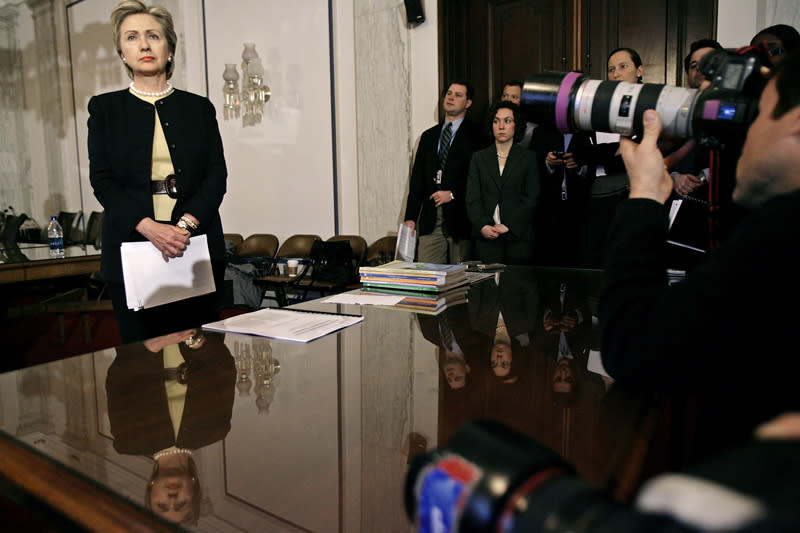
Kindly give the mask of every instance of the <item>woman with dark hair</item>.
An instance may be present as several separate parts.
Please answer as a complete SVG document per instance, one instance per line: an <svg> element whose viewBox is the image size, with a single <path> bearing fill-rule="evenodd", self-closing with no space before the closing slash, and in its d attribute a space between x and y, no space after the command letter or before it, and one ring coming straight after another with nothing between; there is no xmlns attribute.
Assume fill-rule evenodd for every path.
<svg viewBox="0 0 800 533"><path fill-rule="evenodd" d="M577 153L582 161L588 161L594 168L594 177L587 209L579 239L578 264L583 267L602 268L604 259L606 235L619 203L628 196L628 179L619 149L619 135L613 133L595 132L587 154ZM609 81L632 83L642 83L644 68L640 55L632 48L622 47L612 51L607 58L607 77Z"/></svg>
<svg viewBox="0 0 800 533"><path fill-rule="evenodd" d="M794 27L783 24L778 24L764 29L760 31L754 36L750 42L751 46L758 46L763 45L767 48L773 67L777 66L783 59L786 53L792 52L800 48L800 34Z"/></svg>
<svg viewBox="0 0 800 533"><path fill-rule="evenodd" d="M625 47L614 49L607 58L607 67L608 79L611 81L623 81L631 83L642 83L642 77L644 73L644 69L641 57L635 50Z"/></svg>
<svg viewBox="0 0 800 533"><path fill-rule="evenodd" d="M225 263L225 250L219 208L226 190L227 171L214 108L207 98L173 88L169 81L174 70L177 38L171 14L164 7L147 6L138 0L124 0L110 13L114 46L131 81L129 88L92 97L88 105L88 149L90 164L90 180L94 194L106 211L103 219L101 273L108 286L123 343L129 343L196 326L218 319L216 293L140 311L129 310L126 300L120 249L121 242L149 240L167 261L183 255L192 235L206 235L217 289L222 286Z"/></svg>
<svg viewBox="0 0 800 533"><path fill-rule="evenodd" d="M473 154L468 174L466 197L467 212L472 225L477 257L484 263L529 264L533 258L533 217L539 199L540 187L535 154L517 144L524 134L525 123L517 104L502 101L494 104L488 113L488 126L494 140L490 146Z"/></svg>

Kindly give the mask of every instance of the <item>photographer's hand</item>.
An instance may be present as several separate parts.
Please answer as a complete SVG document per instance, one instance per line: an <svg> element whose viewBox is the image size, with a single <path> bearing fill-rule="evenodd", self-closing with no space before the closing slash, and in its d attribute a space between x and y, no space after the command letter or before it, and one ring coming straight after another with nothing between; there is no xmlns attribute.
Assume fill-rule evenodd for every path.
<svg viewBox="0 0 800 533"><path fill-rule="evenodd" d="M624 138L620 140L620 149L630 181L630 198L647 198L663 203L668 199L673 188L673 183L664 163L664 157L656 146L661 129L661 123L657 113L653 110L648 110L643 114L644 132L641 143L637 145L634 141Z"/></svg>

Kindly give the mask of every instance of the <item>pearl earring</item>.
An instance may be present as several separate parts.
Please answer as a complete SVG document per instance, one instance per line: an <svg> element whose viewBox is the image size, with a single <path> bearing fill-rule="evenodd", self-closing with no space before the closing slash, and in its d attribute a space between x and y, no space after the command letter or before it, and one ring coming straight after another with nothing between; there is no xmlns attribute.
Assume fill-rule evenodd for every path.
<svg viewBox="0 0 800 533"><path fill-rule="evenodd" d="M173 60L173 58L171 54L168 58L168 62L172 62Z"/></svg>
<svg viewBox="0 0 800 533"><path fill-rule="evenodd" d="M122 57L122 58L123 63L127 63L125 62L127 61L125 57Z"/></svg>

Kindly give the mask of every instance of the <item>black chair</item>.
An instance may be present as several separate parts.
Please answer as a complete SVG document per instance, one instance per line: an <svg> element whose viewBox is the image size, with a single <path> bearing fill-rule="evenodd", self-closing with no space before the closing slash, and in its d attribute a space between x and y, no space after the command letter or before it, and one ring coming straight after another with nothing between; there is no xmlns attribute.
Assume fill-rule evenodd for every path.
<svg viewBox="0 0 800 533"><path fill-rule="evenodd" d="M58 216L57 219L62 228L63 234L63 239L65 246L71 244L84 242L81 236L81 225L83 217L82 211L72 212L61 211Z"/></svg>
<svg viewBox="0 0 800 533"><path fill-rule="evenodd" d="M87 223L85 236L83 242L87 245L91 245L98 249L102 249L102 224L104 213L102 212L93 211L90 215Z"/></svg>
<svg viewBox="0 0 800 533"><path fill-rule="evenodd" d="M290 237L281 245L275 257L275 263L269 275L259 277L254 280L255 284L262 288L262 299L274 299L280 308L288 305L288 293L296 289L308 273L309 269L311 249L315 241L322 240L318 235L308 234L298 234ZM298 259L302 266L297 275L291 278L287 273L281 274L278 267L279 264L284 264L289 259ZM272 291L275 297L267 296L267 291Z"/></svg>
<svg viewBox="0 0 800 533"><path fill-rule="evenodd" d="M21 251L17 243L19 235L20 228L28 217L24 213L19 215L6 215L3 220L2 229L0 233L0 259L4 262L18 262L27 261L28 259Z"/></svg>

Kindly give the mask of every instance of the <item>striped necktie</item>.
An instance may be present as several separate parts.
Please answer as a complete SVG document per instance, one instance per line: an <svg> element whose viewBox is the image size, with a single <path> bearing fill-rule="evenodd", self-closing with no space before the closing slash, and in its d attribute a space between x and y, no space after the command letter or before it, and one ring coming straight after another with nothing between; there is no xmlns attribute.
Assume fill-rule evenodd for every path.
<svg viewBox="0 0 800 533"><path fill-rule="evenodd" d="M442 133L439 148L439 153L440 169L443 169L445 166L450 146L450 142L452 138L452 122L448 121Z"/></svg>

